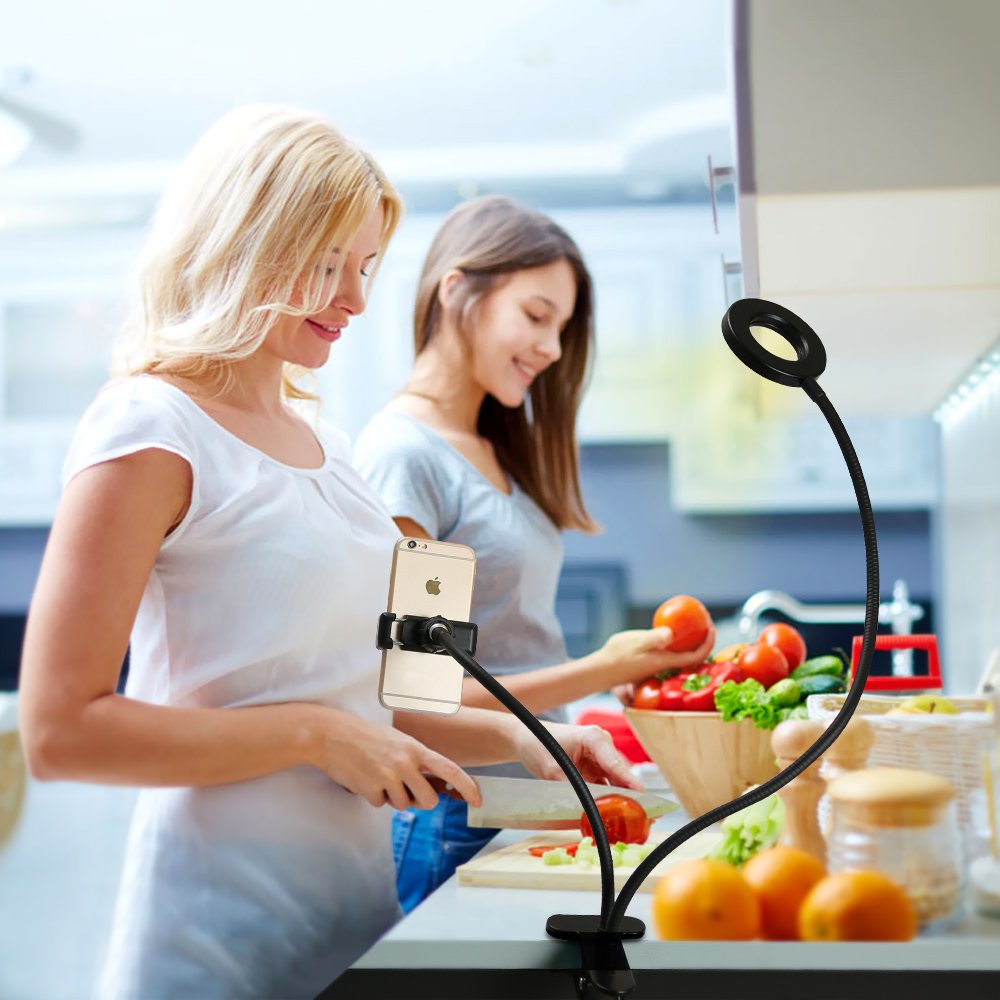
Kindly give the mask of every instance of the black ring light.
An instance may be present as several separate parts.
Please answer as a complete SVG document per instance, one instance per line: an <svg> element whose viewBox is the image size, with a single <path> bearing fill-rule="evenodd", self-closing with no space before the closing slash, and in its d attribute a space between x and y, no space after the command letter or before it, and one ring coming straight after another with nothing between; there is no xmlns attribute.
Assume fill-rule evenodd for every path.
<svg viewBox="0 0 1000 1000"><path fill-rule="evenodd" d="M817 334L802 320L790 311L775 303L759 299L742 299L732 304L722 320L722 331L726 342L739 359L755 372L765 378L787 386L802 387L805 380L817 378L826 368L826 352ZM765 349L756 339L751 331L754 326L767 328L781 336L796 352L796 360L782 358Z"/></svg>

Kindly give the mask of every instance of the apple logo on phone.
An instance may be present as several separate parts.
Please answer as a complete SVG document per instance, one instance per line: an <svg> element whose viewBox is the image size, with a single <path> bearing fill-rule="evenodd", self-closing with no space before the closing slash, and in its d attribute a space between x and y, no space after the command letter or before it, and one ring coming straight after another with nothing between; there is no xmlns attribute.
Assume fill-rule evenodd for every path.
<svg viewBox="0 0 1000 1000"><path fill-rule="evenodd" d="M440 582L438 578L434 578L426 581L425 587L428 594L436 596L440 594Z"/></svg>

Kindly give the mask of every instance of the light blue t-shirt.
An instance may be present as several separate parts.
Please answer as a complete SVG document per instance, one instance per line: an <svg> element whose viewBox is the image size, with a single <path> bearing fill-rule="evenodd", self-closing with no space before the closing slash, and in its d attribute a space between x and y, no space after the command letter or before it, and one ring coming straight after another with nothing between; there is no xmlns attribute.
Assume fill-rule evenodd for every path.
<svg viewBox="0 0 1000 1000"><path fill-rule="evenodd" d="M535 502L512 480L512 493L508 496L494 486L472 464L437 432L403 412L385 409L370 421L356 440L353 465L380 496L394 518L410 518L438 540L466 544L476 551L476 579L470 619L478 625L476 659L497 677L565 662L568 657L561 627L555 613L555 597L564 554L561 533ZM513 763L469 770L473 772L525 776L524 767ZM544 719L563 722L567 715L559 708L538 715Z"/></svg>

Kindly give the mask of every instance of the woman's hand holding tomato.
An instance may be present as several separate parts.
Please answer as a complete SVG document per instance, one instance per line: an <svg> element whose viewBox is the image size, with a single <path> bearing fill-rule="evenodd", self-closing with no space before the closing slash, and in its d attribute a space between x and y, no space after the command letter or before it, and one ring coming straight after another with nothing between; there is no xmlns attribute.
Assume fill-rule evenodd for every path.
<svg viewBox="0 0 1000 1000"><path fill-rule="evenodd" d="M679 652L673 649L674 635L667 627L656 627L647 630L641 629L627 630L611 635L602 648L592 655L604 670L613 675L617 683L643 681L655 674L694 669L706 660L715 642L715 628L710 622L705 637L694 650Z"/></svg>
<svg viewBox="0 0 1000 1000"><path fill-rule="evenodd" d="M665 627L670 629L673 636L667 648L674 652L692 652L701 649L713 630L713 624L710 614L702 603L695 598L688 595L677 595L662 603L654 613L653 628Z"/></svg>

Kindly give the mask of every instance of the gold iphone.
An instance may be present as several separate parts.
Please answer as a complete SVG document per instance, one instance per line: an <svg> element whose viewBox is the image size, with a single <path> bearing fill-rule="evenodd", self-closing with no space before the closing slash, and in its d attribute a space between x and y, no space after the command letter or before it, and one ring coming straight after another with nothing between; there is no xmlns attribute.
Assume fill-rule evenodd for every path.
<svg viewBox="0 0 1000 1000"><path fill-rule="evenodd" d="M473 548L465 545L418 538L403 537L395 545L387 608L399 620L405 615L431 617L440 615L452 621L470 621L476 558ZM395 641L391 647L383 650L379 687L379 701L386 708L451 715L460 707L464 669L451 655L426 653L403 648Z"/></svg>

